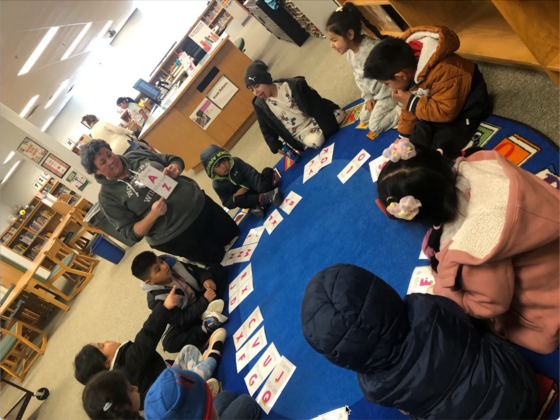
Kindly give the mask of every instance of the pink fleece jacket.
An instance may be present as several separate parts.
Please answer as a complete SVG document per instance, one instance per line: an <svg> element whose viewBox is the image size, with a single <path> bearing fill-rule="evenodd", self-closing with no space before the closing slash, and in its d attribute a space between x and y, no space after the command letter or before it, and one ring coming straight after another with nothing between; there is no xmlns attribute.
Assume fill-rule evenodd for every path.
<svg viewBox="0 0 560 420"><path fill-rule="evenodd" d="M460 215L455 222L444 225L440 252L436 254L439 264L433 293L453 299L471 316L493 320L496 331L513 342L539 353L549 354L559 347L560 303L559 243L560 221L559 192L541 179L511 163L497 152L483 150L457 163L459 189L463 192L460 197L461 202Z"/></svg>

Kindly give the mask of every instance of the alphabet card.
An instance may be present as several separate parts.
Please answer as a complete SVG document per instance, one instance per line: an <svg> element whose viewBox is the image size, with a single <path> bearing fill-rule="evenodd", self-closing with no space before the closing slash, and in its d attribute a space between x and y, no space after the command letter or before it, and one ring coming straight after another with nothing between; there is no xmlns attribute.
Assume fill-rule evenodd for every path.
<svg viewBox="0 0 560 420"><path fill-rule="evenodd" d="M237 352L245 342L263 321L263 317L259 307L257 307L244 323L241 326L234 335L234 344Z"/></svg>
<svg viewBox="0 0 560 420"><path fill-rule="evenodd" d="M353 158L351 162L338 174L338 178L344 185L352 176L371 156L369 153L362 149L357 156Z"/></svg>
<svg viewBox="0 0 560 420"><path fill-rule="evenodd" d="M304 173L303 182L304 183L311 178L316 175L321 168L320 166L320 162L319 155L313 159L305 165L304 169Z"/></svg>
<svg viewBox="0 0 560 420"><path fill-rule="evenodd" d="M235 279L230 283L229 290L229 298L228 309L230 314L253 290L252 271L250 263L247 268Z"/></svg>
<svg viewBox="0 0 560 420"><path fill-rule="evenodd" d="M229 291L230 296L235 292L242 283L246 283L252 276L252 268L250 263L230 284Z"/></svg>
<svg viewBox="0 0 560 420"><path fill-rule="evenodd" d="M272 408L290 379L294 372L296 367L283 356L260 392L256 400L266 414L269 414Z"/></svg>
<svg viewBox="0 0 560 420"><path fill-rule="evenodd" d="M224 257L221 263L222 266L228 266L233 264L236 262L236 258L241 248L234 248L236 249L231 249L225 253Z"/></svg>
<svg viewBox="0 0 560 420"><path fill-rule="evenodd" d="M251 229L248 234L243 244L244 246L247 245L254 244L258 243L265 229L263 225L260 227Z"/></svg>
<svg viewBox="0 0 560 420"><path fill-rule="evenodd" d="M278 207L282 210L289 215L302 198L302 197L292 191L288 195L284 200L284 202Z"/></svg>
<svg viewBox="0 0 560 420"><path fill-rule="evenodd" d="M421 266L414 269L410 283L407 291L407 295L409 294L416 293L433 294L433 290L435 283L435 279L432 273L430 266Z"/></svg>
<svg viewBox="0 0 560 420"><path fill-rule="evenodd" d="M371 161L369 165L372 178L373 182L376 183L378 179L379 175L381 171L385 165L389 160L383 156L379 156L379 157Z"/></svg>
<svg viewBox="0 0 560 420"><path fill-rule="evenodd" d="M149 188L157 194L167 199L173 191L177 185L177 181L174 180L157 169L151 166L147 166L141 173L138 179L138 182Z"/></svg>
<svg viewBox="0 0 560 420"><path fill-rule="evenodd" d="M248 262L251 258L258 244L256 242L255 244L247 245L240 248L238 248L239 252L236 256L235 263Z"/></svg>
<svg viewBox="0 0 560 420"><path fill-rule="evenodd" d="M239 237L237 235L231 242L224 247L224 248L226 252L230 250L233 245L234 243L235 245L235 243Z"/></svg>
<svg viewBox="0 0 560 420"><path fill-rule="evenodd" d="M267 346L267 342L264 325L236 354L237 373L239 373L259 352Z"/></svg>
<svg viewBox="0 0 560 420"><path fill-rule="evenodd" d="M268 217L266 221L263 225L269 234L271 234L278 225L283 219L282 215L277 211L279 210L274 210L272 214Z"/></svg>
<svg viewBox="0 0 560 420"><path fill-rule="evenodd" d="M319 169L323 168L331 163L332 163L334 150L334 142L333 144L323 149L322 150L318 157L319 159Z"/></svg>
<svg viewBox="0 0 560 420"><path fill-rule="evenodd" d="M331 411L314 418L311 420L348 420L350 412L350 409L346 406Z"/></svg>
<svg viewBox="0 0 560 420"><path fill-rule="evenodd" d="M244 379L250 395L252 396L273 370L281 359L281 357L273 343L266 349L266 350L255 365L245 377Z"/></svg>

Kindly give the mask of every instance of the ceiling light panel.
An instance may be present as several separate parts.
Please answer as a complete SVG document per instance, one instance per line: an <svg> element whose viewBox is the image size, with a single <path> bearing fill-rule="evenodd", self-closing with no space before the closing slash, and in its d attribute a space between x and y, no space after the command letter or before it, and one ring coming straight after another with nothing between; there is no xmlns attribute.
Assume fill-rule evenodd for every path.
<svg viewBox="0 0 560 420"><path fill-rule="evenodd" d="M41 131L44 132L46 131L53 121L55 117L56 116L51 116L46 122L42 128Z"/></svg>
<svg viewBox="0 0 560 420"><path fill-rule="evenodd" d="M5 183L9 178L21 162L21 160L19 161L17 161L12 167L3 179L2 178L1 184Z"/></svg>
<svg viewBox="0 0 560 420"><path fill-rule="evenodd" d="M31 108L39 97L39 95L37 95L32 98L31 99L20 114L20 117L25 118L25 117Z"/></svg>
<svg viewBox="0 0 560 420"><path fill-rule="evenodd" d="M70 56L75 49L86 34L92 24L90 21L89 23L87 23L71 45L63 56L62 55L61 61L65 60L70 57Z"/></svg>
<svg viewBox="0 0 560 420"><path fill-rule="evenodd" d="M47 103L45 107L45 109L49 108L54 102L66 87L68 85L69 81L69 79L68 79L63 82L62 83L54 94L51 98Z"/></svg>
<svg viewBox="0 0 560 420"><path fill-rule="evenodd" d="M5 164L11 160L11 159L14 155L15 154L14 151L11 151L3 163L4 164Z"/></svg>
<svg viewBox="0 0 560 420"><path fill-rule="evenodd" d="M60 27L52 27L43 38L31 55L18 74L18 76L28 73L32 67L46 48L51 41L55 35L59 28Z"/></svg>

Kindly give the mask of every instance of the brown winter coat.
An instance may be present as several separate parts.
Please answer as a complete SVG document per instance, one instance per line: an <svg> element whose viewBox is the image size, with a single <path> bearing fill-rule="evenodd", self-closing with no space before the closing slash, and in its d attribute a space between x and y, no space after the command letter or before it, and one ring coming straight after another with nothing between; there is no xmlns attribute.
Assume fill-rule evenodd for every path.
<svg viewBox="0 0 560 420"><path fill-rule="evenodd" d="M410 136L418 120L434 122L449 122L454 120L463 109L471 90L471 84L476 67L473 62L454 53L460 48L460 42L458 36L452 31L446 27L426 26L419 26L407 30L401 38L408 42L416 40L423 44L414 80L415 84L410 90L413 94L407 104L403 104L401 117L398 126L398 132L404 136Z"/></svg>

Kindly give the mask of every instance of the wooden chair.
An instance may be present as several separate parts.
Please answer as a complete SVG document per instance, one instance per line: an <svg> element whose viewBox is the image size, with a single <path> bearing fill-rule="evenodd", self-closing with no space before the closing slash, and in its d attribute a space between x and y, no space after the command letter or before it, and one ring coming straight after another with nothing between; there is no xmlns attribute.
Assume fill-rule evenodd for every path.
<svg viewBox="0 0 560 420"><path fill-rule="evenodd" d="M16 311L10 317L2 316L3 325L0 329L1 338L0 341L0 368L21 381L25 379L26 374L40 356L45 353L47 342L47 336L45 332L26 323L15 318ZM40 343L37 345L33 343L34 339L33 336L40 338Z"/></svg>
<svg viewBox="0 0 560 420"><path fill-rule="evenodd" d="M92 240L83 236L87 233L95 238L98 235L103 235L103 231L87 224L84 220L82 213L76 209L75 209L70 212L72 218L71 222L78 226L78 229L65 239L64 243L83 254L83 255L90 256L94 254L88 249L89 245Z"/></svg>
<svg viewBox="0 0 560 420"><path fill-rule="evenodd" d="M49 248L45 250L45 260L50 260L54 265L51 269L50 275L43 281L34 279L30 283L34 293L37 288L42 289L55 294L68 301L72 299L81 291L85 288L93 276L93 270L101 260L81 255L58 239L54 239ZM74 290L69 294L65 293L53 284L62 277L74 284ZM40 292L35 294L41 296Z"/></svg>

